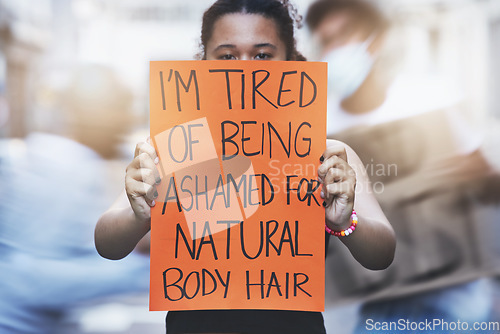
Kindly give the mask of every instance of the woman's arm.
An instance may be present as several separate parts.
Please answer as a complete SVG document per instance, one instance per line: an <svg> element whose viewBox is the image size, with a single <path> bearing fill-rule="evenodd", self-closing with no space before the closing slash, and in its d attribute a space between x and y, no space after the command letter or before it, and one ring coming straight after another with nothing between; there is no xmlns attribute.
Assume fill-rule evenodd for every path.
<svg viewBox="0 0 500 334"><path fill-rule="evenodd" d="M126 256L135 248L138 243L149 231L151 218L150 213L150 208L155 205L155 200L158 195L155 185L160 183L159 175L155 165L158 160L155 150L149 143L139 143L136 147L135 155L134 159L127 168L125 180L125 189L109 210L104 213L98 221L95 230L95 243L98 253L102 256L109 259L120 259Z"/></svg>
<svg viewBox="0 0 500 334"><path fill-rule="evenodd" d="M353 208L356 212L359 222L354 233L346 237L340 237L341 241L348 247L351 253L358 262L367 268L375 270L387 268L392 262L394 255L396 241L394 232L373 194L370 182L363 164L355 152L343 142L328 140L326 149L323 155L324 160L318 170L319 177L323 185L323 193L326 209L325 215L326 223L332 230L342 231L350 226L350 218Z"/></svg>

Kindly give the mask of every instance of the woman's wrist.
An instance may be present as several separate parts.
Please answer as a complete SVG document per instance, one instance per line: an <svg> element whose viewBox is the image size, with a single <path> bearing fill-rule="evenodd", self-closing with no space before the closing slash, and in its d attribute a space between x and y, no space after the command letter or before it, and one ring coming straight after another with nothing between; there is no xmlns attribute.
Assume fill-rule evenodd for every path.
<svg viewBox="0 0 500 334"><path fill-rule="evenodd" d="M347 222L348 223L346 223L342 225L336 224L332 227L330 227L326 222L325 224L325 228L326 232L332 235L339 236L347 236L354 232L356 228L358 222L358 218L356 213L353 209L352 211Z"/></svg>
<svg viewBox="0 0 500 334"><path fill-rule="evenodd" d="M342 214L334 221L331 220L327 218L325 220L325 225L331 229L332 230L336 231L340 230L344 230L350 226L351 224L351 217L353 210L352 206L350 209L346 208Z"/></svg>

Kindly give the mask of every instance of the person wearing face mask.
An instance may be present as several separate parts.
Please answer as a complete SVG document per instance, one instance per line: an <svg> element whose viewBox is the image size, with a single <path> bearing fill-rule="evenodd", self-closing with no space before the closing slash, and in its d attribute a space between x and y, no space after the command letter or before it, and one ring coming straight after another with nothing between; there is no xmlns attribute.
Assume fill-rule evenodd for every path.
<svg viewBox="0 0 500 334"><path fill-rule="evenodd" d="M365 41L352 43L343 46L332 50L325 54L322 60L330 64L328 72L329 81L328 83L330 92L341 100L348 98L354 94L360 87L366 79L373 66L374 60L368 49L371 45L376 37L376 33L372 33Z"/></svg>
<svg viewBox="0 0 500 334"><path fill-rule="evenodd" d="M308 23L314 33L313 37L319 47L321 61L328 62L329 120L334 118L335 122L328 122L328 133L329 137L357 123L356 117L365 117L383 105L386 99L390 81L377 67L377 57L383 44L389 25L388 21L370 4L356 1L320 1L311 7L308 16ZM315 8L321 6L329 7L330 15L326 15L329 11L315 13ZM360 30L362 26L367 28Z"/></svg>
<svg viewBox="0 0 500 334"><path fill-rule="evenodd" d="M368 272L344 257L343 250L335 243L330 244L327 265L327 280L335 283L327 285L327 301L331 303L349 299L364 302L360 310L360 317L355 333L367 333L376 329L372 324L403 320L422 322L438 319L449 322L464 321L487 321L492 306L491 281L485 277L498 274L498 246L491 236L499 232L494 223L499 217L500 177L483 156L480 147L482 138L470 129L454 107L460 100L459 96L430 80L399 75L396 70L402 54L400 45L389 45L393 42L389 21L372 2L360 0L316 0L308 10L306 21L319 47L318 58L328 63L328 137L343 141L352 147L364 162L382 208L394 226L398 241L394 264L385 272ZM440 328L442 333L448 333L452 329ZM405 332L401 327L390 332Z"/></svg>

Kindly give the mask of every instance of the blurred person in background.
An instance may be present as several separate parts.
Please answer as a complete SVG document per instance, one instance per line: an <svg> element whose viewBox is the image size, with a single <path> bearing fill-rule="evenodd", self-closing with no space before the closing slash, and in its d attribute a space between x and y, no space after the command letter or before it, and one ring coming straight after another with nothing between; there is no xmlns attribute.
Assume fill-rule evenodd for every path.
<svg viewBox="0 0 500 334"><path fill-rule="evenodd" d="M94 222L112 200L105 195L107 181L104 158L116 157L124 135L129 132L131 123L131 96L112 71L105 67L94 65L81 67L74 75L70 85L63 95L62 106L54 120L58 127L50 133L36 132L31 134L23 141L16 139L0 141L0 328L1 334L20 333L56 333L65 315L77 304L106 296L129 293L146 292L149 285L149 258L136 253L124 262L112 262L102 259L95 250L93 242Z"/></svg>
<svg viewBox="0 0 500 334"><path fill-rule="evenodd" d="M306 21L319 46L319 54L323 61L327 61L329 74L328 137L345 142L355 150L365 164L379 201L385 213L394 226L398 242L394 263L384 272L368 272L343 255L344 251L337 243L330 243L330 255L327 259L327 278L335 282L335 290L327 294L329 301L344 299L363 301L356 333L370 332L370 323L407 319L414 321L441 319L448 322L489 320L492 303L491 283L486 277L498 271L498 244L492 236L498 233L499 206L500 178L484 157L481 148L481 137L469 127L456 107L461 97L448 94L434 82L398 75L397 66L402 57L401 48L394 44L388 19L372 2L360 0L318 0L309 7Z"/></svg>

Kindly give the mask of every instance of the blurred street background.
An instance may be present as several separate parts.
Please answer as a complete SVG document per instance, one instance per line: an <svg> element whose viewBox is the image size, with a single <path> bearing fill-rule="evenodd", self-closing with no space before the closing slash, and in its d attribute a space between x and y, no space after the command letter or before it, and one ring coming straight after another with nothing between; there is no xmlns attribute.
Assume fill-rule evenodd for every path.
<svg viewBox="0 0 500 334"><path fill-rule="evenodd" d="M133 156L135 144L149 136L149 60L192 60L198 52L202 13L214 2L208 0L0 0L0 203L0 321L26 324L25 333L31 333L29 323L49 333L164 333L165 312L148 312L148 289L149 257L138 252L120 263L99 258L93 246L93 229L98 218L111 204L122 189L125 169ZM398 62L398 70L424 91L426 105L440 107L454 102L453 112L462 119L477 140L485 158L495 168L500 168L500 0L373 0L380 10L392 20L395 47L389 52ZM338 302L328 299L325 322L331 333L350 333L355 329L358 310L364 298L346 298ZM297 31L298 48L309 60L320 60L309 29L305 26ZM500 312L500 289L494 285L493 302L489 307L494 319ZM293 0L303 17L314 0ZM495 285L500 268L487 268L484 276L492 277ZM416 96L399 96L410 104L418 101L420 92L415 91ZM20 297L4 298L5 291L19 291Z"/></svg>

